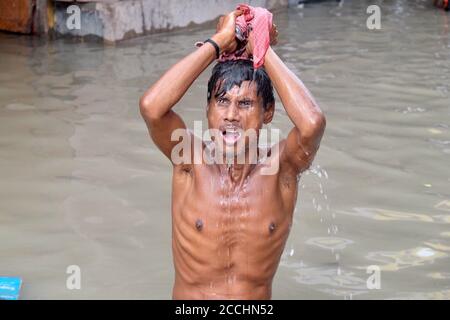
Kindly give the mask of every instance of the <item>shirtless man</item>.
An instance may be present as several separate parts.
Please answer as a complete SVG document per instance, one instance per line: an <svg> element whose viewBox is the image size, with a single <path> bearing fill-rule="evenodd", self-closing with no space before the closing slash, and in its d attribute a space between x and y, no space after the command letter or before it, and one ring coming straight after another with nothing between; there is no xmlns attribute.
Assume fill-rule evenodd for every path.
<svg viewBox="0 0 450 320"><path fill-rule="evenodd" d="M279 163L278 170L272 174L263 174L262 169L268 163L247 161L243 164L232 160L231 164L185 161L181 163L172 159L172 151L179 141L171 141L172 132L177 129L186 129L185 123L172 109L186 92L194 81L216 58L215 48L210 42L205 44L175 64L140 98L140 110L155 144L172 161L173 169L172 202L172 245L175 270L173 299L270 299L273 279L290 230L296 201L299 174L309 167L319 146L325 127L325 118L309 92L298 78L288 68L271 48L265 54L264 69L257 69L253 82L253 65L244 61L218 63L208 84L207 115L209 129L219 129L222 134L225 152L239 154L238 144L246 151L250 142L238 143L241 130L253 129L259 132L263 125L271 122L274 113L273 84L294 127L285 139L279 142L278 153L266 158ZM221 52L233 52L237 46L235 38L235 20L242 12L234 11L224 17L211 39L217 43ZM273 27L271 33L271 44L276 43L277 27ZM248 53L252 52L253 44L250 40L247 45ZM197 139L189 132L192 141Z"/></svg>

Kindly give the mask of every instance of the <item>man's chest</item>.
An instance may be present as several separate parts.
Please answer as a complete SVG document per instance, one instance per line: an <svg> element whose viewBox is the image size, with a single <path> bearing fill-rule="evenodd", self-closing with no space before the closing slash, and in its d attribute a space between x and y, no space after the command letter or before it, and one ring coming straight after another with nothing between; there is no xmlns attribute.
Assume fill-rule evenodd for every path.
<svg viewBox="0 0 450 320"><path fill-rule="evenodd" d="M211 232L215 230L228 234L243 232L249 235L270 235L283 226L287 226L291 220L296 198L296 190L280 190L277 177L270 177L250 176L239 185L234 185L222 177L213 175L208 172L203 172L181 187L174 185L172 204L173 218L181 223L195 227L198 231Z"/></svg>

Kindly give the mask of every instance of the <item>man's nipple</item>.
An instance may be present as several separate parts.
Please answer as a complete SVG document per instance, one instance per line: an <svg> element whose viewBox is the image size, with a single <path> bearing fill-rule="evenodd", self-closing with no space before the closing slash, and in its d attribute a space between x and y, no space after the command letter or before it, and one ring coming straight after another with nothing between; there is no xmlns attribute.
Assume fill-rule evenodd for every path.
<svg viewBox="0 0 450 320"><path fill-rule="evenodd" d="M199 231L201 231L203 228L203 221L201 219L197 219L195 225L196 229Z"/></svg>
<svg viewBox="0 0 450 320"><path fill-rule="evenodd" d="M269 232L272 234L275 230L276 226L274 222L272 222L271 224L270 222L269 228Z"/></svg>

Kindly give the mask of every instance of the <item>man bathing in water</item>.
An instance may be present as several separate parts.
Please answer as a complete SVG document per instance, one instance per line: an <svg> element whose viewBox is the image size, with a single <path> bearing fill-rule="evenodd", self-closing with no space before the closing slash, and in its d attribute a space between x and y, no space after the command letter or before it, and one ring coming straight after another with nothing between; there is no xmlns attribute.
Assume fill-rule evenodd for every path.
<svg viewBox="0 0 450 320"><path fill-rule="evenodd" d="M285 139L279 142L277 152L261 162L253 161L246 155L244 164L232 159L231 163L217 162L173 161L172 152L179 141L172 141L171 136L175 129L186 129L185 123L172 109L186 92L194 81L216 58L216 50L213 44L207 42L170 68L140 99L140 109L154 143L173 163L172 208L172 244L175 272L173 299L270 299L273 279L290 230L296 201L298 184L297 176L309 167L318 149L325 127L325 118L309 92L303 84L270 47L265 56L264 68L259 68L254 72L252 62L241 60L220 62L215 66L209 83L206 114L209 128L220 130L224 154L238 155L248 151L251 141L241 135L242 131L253 130L258 134L263 125L271 122L274 112L273 84L294 127ZM235 11L222 18L212 39L219 47L221 52L235 52L237 45L235 34L235 20L242 12ZM263 168L268 166L267 161L278 161L278 171L264 175ZM271 32L271 44L276 43L277 31L274 25ZM246 50L252 54L253 42L249 40ZM198 138L187 132L191 145ZM207 148L205 143L201 142L203 150Z"/></svg>

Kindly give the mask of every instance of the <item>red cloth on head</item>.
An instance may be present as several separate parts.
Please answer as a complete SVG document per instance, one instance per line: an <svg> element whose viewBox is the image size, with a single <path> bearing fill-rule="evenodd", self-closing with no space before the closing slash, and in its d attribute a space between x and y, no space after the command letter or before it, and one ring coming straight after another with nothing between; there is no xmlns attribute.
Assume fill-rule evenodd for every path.
<svg viewBox="0 0 450 320"><path fill-rule="evenodd" d="M252 7L245 4L241 4L236 7L236 10L242 10L243 14L236 18L236 27L239 28L242 38L237 49L233 52L229 53L222 53L219 58L219 61L235 60L240 59L252 60L255 70L264 64L264 57L270 45L270 31L272 27L273 16L271 12L264 8L258 7ZM249 56L245 50L245 44L247 43L249 35L252 38L254 46L253 51L253 55ZM197 42L194 44L198 47L203 46L203 42Z"/></svg>
<svg viewBox="0 0 450 320"><path fill-rule="evenodd" d="M253 59L253 64L255 69L261 67L264 63L264 57L270 45L270 31L272 26L273 14L266 9L259 7L252 7L245 4L241 4L237 6L236 10L242 10L243 14L236 18L236 25L242 32L245 44L247 41L248 37L252 37L254 46L253 49L253 56L249 56L245 51L245 47L239 48L234 52L230 53L223 53L219 59L221 61L243 59Z"/></svg>

